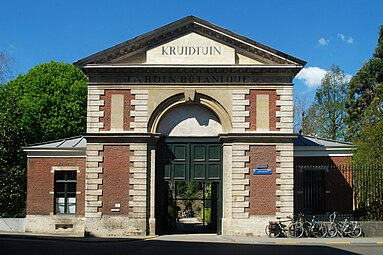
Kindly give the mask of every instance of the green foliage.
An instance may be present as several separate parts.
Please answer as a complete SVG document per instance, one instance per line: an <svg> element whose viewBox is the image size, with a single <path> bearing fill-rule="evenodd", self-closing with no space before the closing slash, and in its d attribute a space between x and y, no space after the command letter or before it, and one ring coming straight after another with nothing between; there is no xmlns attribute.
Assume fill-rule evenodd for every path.
<svg viewBox="0 0 383 255"><path fill-rule="evenodd" d="M207 223L211 223L211 208L204 208L204 214L203 212L204 222Z"/></svg>
<svg viewBox="0 0 383 255"><path fill-rule="evenodd" d="M2 169L2 173L0 175L0 217L23 217L25 214L26 185L25 167L20 166L14 166L14 167Z"/></svg>
<svg viewBox="0 0 383 255"><path fill-rule="evenodd" d="M201 192L202 188L202 183L198 182L179 182L177 185L177 196L182 199L185 209L192 209L193 201L192 199L198 198L202 196Z"/></svg>
<svg viewBox="0 0 383 255"><path fill-rule="evenodd" d="M366 63L362 67L352 79L348 90L347 109L348 114L347 121L349 128L349 135L357 146L357 149L354 155L354 162L358 164L363 164L367 163L376 164L383 164L383 147L380 140L383 136L383 51L383 26L381 26L379 34L378 45L372 58Z"/></svg>
<svg viewBox="0 0 383 255"><path fill-rule="evenodd" d="M355 215L364 220L372 220L379 221L383 220L383 164L377 164L372 160L367 162L361 161L354 162L352 168L354 203L355 211ZM382 156L380 154L380 159Z"/></svg>
<svg viewBox="0 0 383 255"><path fill-rule="evenodd" d="M357 164L383 164L383 145L382 141L383 133L383 118L373 123L367 123L361 127L360 136L355 141L356 146L357 144L357 149L354 154L353 161Z"/></svg>
<svg viewBox="0 0 383 255"><path fill-rule="evenodd" d="M73 65L53 62L36 66L25 75L21 75L14 80L0 87L0 129L0 216L7 217L24 215L25 206L26 182L25 176L26 170L26 156L21 147L28 144L72 136L85 131L86 123L86 76Z"/></svg>
<svg viewBox="0 0 383 255"><path fill-rule="evenodd" d="M383 59L383 25L381 25L380 28L378 42L377 48L375 50L374 57L377 58Z"/></svg>
<svg viewBox="0 0 383 255"><path fill-rule="evenodd" d="M322 80L321 85L317 90L313 104L310 106L306 115L302 117L302 132L305 134L318 136L334 140L344 140L345 136L345 113L346 115L345 105L347 86L347 81L344 73L339 66L333 65L330 71L326 74Z"/></svg>
<svg viewBox="0 0 383 255"><path fill-rule="evenodd" d="M382 102L383 65L383 59L373 58L361 67L361 68L351 80L348 92L348 97L346 106L348 114L347 122L349 127L349 133L351 137L358 137L361 127L375 119L377 109L372 109L371 106L378 107L379 105L379 101Z"/></svg>
<svg viewBox="0 0 383 255"><path fill-rule="evenodd" d="M0 101L3 105L0 109L0 217L5 217L22 216L24 213L26 182L25 174L26 164L26 158L22 148L25 143L25 136L23 130L20 126L19 120L21 115L20 110L15 103L15 97L10 90L7 90L5 86L0 86Z"/></svg>
<svg viewBox="0 0 383 255"><path fill-rule="evenodd" d="M364 219L373 220L383 220L382 193L382 186L381 182L383 177L383 146L382 142L383 132L383 35L383 26L381 26L379 34L378 45L372 58L362 66L355 76L351 80L348 93L347 108L348 115L347 122L349 129L349 134L357 148L354 154L353 161L355 166L354 177L354 182L356 189L356 207L359 213Z"/></svg>
<svg viewBox="0 0 383 255"><path fill-rule="evenodd" d="M39 65L32 69L25 75L19 77L7 84L10 89L16 92L18 107L25 109L22 113L21 121L21 125L25 130L28 137L28 143L40 142L69 136L85 132L86 118L86 77L79 69L72 65L54 62Z"/></svg>

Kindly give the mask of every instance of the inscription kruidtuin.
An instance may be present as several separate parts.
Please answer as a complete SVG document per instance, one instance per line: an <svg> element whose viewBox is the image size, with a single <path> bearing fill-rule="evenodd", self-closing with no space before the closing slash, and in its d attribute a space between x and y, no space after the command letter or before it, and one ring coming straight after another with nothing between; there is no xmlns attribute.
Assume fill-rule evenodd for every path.
<svg viewBox="0 0 383 255"><path fill-rule="evenodd" d="M198 56L211 55L209 56L216 55L221 55L222 51L221 47L219 46L162 46L161 51L162 55L173 55L188 56L186 55L194 56Z"/></svg>

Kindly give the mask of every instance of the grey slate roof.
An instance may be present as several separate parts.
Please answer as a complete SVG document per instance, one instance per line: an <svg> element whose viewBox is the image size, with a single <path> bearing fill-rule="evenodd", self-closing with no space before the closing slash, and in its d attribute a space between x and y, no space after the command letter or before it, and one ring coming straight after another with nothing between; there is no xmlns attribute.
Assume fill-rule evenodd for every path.
<svg viewBox="0 0 383 255"><path fill-rule="evenodd" d="M294 141L294 146L317 146L336 147L352 147L352 144L338 141L334 141L327 139L316 137L299 135Z"/></svg>
<svg viewBox="0 0 383 255"><path fill-rule="evenodd" d="M45 148L50 149L59 148L63 149L68 148L85 148L86 146L86 139L82 136L75 136L77 137L72 137L58 140L54 141L50 141L42 143L37 144L33 144L25 148L32 149Z"/></svg>
<svg viewBox="0 0 383 255"><path fill-rule="evenodd" d="M86 139L82 136L72 137L53 141L43 142L45 143L33 144L23 148L26 152L28 157L85 157L86 153Z"/></svg>
<svg viewBox="0 0 383 255"><path fill-rule="evenodd" d="M343 142L338 141L334 141L322 138L317 137L305 136L299 135L294 141L294 157L316 157L339 156L352 156L355 146L351 144Z"/></svg>

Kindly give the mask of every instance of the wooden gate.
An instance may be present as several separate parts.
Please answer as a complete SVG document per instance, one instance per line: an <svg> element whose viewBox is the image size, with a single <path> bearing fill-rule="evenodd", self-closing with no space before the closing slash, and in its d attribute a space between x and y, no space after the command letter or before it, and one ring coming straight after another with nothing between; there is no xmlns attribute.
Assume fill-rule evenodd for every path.
<svg viewBox="0 0 383 255"><path fill-rule="evenodd" d="M160 220L162 225L162 229L169 227L168 223L170 211L174 211L178 209L177 202L183 199L174 195L169 195L169 185L177 187L177 183L193 183L198 182L203 186L207 186L211 187L211 196L215 199L206 199L206 197L189 199L190 200L201 200L204 209L207 202L211 204L212 211L214 214L211 222L214 222L214 232L221 233L222 203L222 187L221 183L222 175L222 145L217 139L209 138L169 138L159 143L157 149L156 179L157 181L156 192L157 204L156 208L157 214L156 218ZM169 210L169 206L174 208ZM176 220L173 216L172 221Z"/></svg>

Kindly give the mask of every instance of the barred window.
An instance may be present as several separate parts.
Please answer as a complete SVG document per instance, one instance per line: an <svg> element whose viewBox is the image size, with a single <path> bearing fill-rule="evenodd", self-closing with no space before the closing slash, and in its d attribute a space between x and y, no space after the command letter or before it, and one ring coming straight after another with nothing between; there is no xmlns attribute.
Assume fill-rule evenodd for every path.
<svg viewBox="0 0 383 255"><path fill-rule="evenodd" d="M55 214L76 214L76 186L77 182L76 177L76 171L55 171L54 177L55 177L54 189L55 199Z"/></svg>

